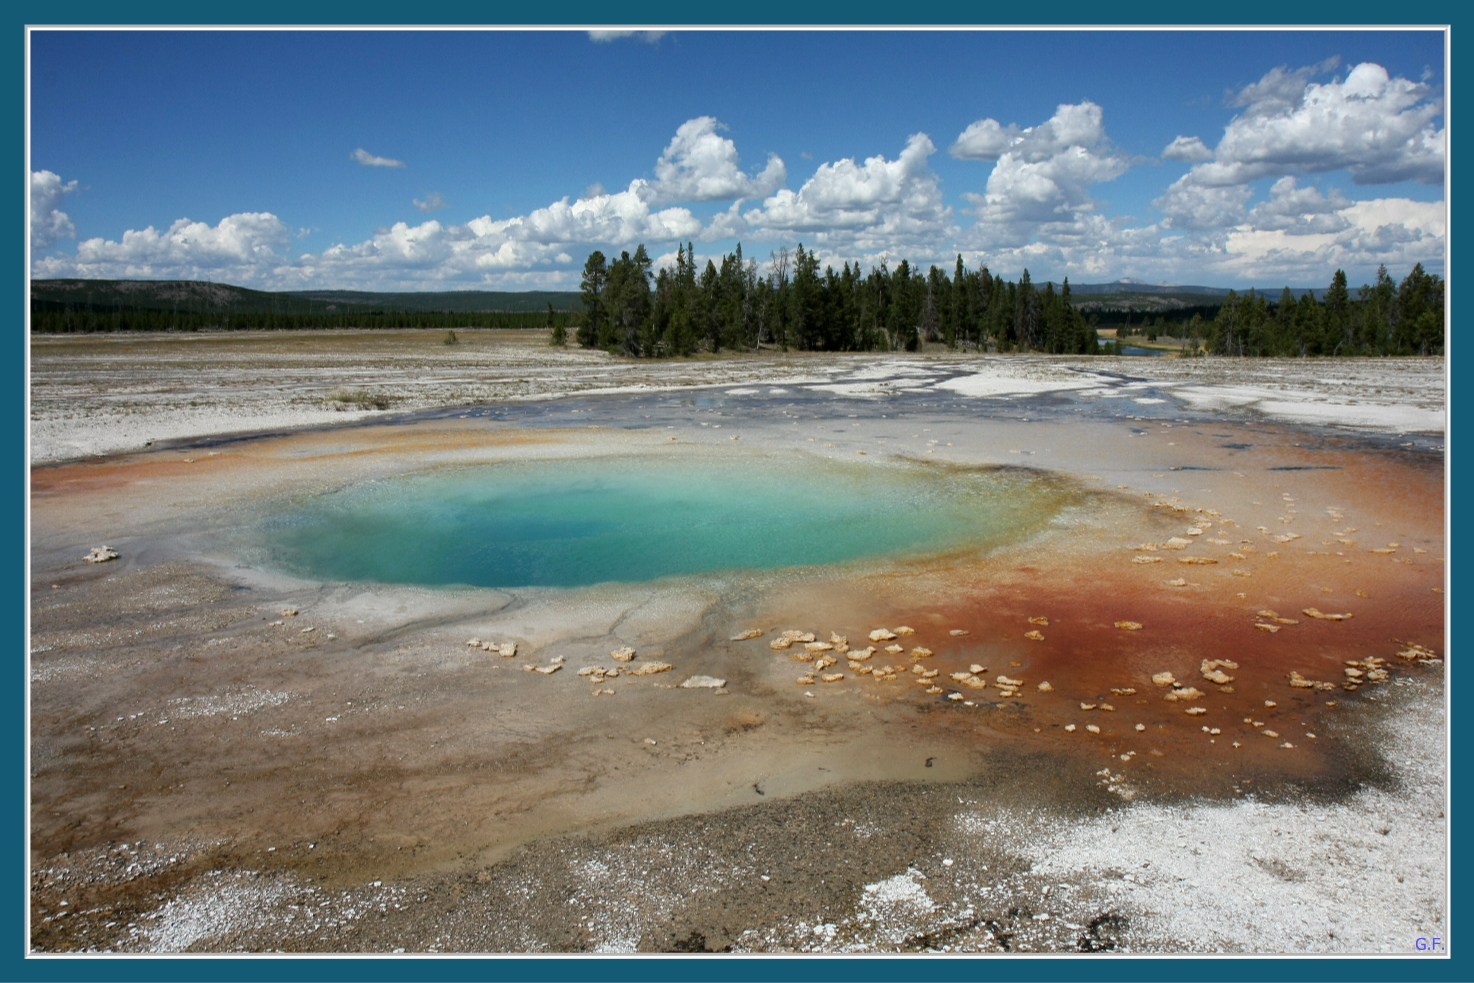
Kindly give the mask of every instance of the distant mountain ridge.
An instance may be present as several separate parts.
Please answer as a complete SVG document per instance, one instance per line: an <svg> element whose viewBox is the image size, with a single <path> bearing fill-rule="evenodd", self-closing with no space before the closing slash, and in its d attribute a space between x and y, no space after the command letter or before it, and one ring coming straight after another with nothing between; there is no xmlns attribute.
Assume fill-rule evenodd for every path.
<svg viewBox="0 0 1474 983"><path fill-rule="evenodd" d="M1232 291L1242 296L1252 289L1261 296L1265 296L1277 301L1285 286L1269 288L1254 287L1230 288L1164 283L1151 283L1131 278L1126 278L1115 282L1094 284L1071 284L1071 294L1127 294L1131 293L1225 297ZM1319 300L1323 298L1327 288L1288 287L1296 300L1308 292Z"/></svg>
<svg viewBox="0 0 1474 983"><path fill-rule="evenodd" d="M123 308L141 310L192 311L215 313L356 314L379 312L445 312L450 313L503 312L522 313L543 312L550 303L556 311L578 310L579 293L572 291L463 291L429 292L311 291L264 291L208 281L164 280L39 279L30 281L32 307L72 306L99 309Z"/></svg>
<svg viewBox="0 0 1474 983"><path fill-rule="evenodd" d="M380 292L334 290L315 290L311 291L288 291L287 295L312 300L357 306L383 306L416 311L480 312L485 311L526 312L544 311L549 303L558 311L578 310L579 306L579 293L575 291L527 291L523 292L491 291Z"/></svg>

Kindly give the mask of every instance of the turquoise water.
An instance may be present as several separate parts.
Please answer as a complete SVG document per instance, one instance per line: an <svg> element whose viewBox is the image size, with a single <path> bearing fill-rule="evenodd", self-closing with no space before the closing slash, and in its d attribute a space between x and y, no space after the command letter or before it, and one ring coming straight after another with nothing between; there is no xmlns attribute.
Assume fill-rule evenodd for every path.
<svg viewBox="0 0 1474 983"><path fill-rule="evenodd" d="M838 463L781 454L718 459L629 457L514 463L430 472L357 484L297 504L276 516L262 529L269 564L312 579L490 587L574 586L745 568L780 568L995 545L1036 528L1054 512L1056 495L1040 481L1011 472L946 470L923 467Z"/></svg>

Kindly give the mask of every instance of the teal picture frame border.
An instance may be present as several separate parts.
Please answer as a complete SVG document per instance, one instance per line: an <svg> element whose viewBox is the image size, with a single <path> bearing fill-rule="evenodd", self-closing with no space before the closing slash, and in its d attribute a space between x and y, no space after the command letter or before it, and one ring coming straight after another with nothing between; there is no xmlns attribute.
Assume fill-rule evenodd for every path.
<svg viewBox="0 0 1474 983"><path fill-rule="evenodd" d="M399 956L28 956L26 842L26 617L30 577L26 561L29 472L27 453L28 282L26 264L27 195L16 194L5 210L14 223L4 249L13 259L18 346L14 362L4 362L0 400L4 400L3 461L16 469L2 488L8 516L3 533L3 595L11 615L2 637L6 671L3 791L5 805L0 818L0 980L77 981L106 980L535 980L924 980L939 983L967 980L1233 980L1246 979L1434 981L1474 979L1474 959L1464 956L1459 937L1450 937L1448 957L1196 956L1149 957L1102 955L1016 957L966 956L515 956L433 957ZM1449 685L1454 685L1461 625L1454 615L1457 563L1469 538L1457 509L1453 421L1458 370L1453 266L1456 198L1451 191L1460 158L1454 152L1454 71L1459 64L1455 4L1438 2L1413 10L1355 0L1348 3L1247 3L1235 7L1139 2L1125 12L1070 0L1046 10L1026 5L987 5L944 0L922 8L864 1L841 6L804 1L715 8L651 1L632 8L590 3L429 3L235 2L209 6L180 2L109 4L89 1L63 6L33 3L15 12L7 140L28 174L26 29L28 25L451 25L778 25L1127 27L1132 26L1233 27L1425 26L1450 28L1447 125L1449 222L1445 279L1449 285L1449 381L1447 458ZM1463 909L1469 848L1461 845L1467 736L1459 716L1450 714L1450 924Z"/></svg>

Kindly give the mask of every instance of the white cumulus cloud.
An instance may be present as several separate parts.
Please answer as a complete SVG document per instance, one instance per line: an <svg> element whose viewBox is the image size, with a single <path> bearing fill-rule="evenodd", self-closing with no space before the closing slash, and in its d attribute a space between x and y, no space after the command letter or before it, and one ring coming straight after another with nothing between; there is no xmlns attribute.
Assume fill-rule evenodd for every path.
<svg viewBox="0 0 1474 983"><path fill-rule="evenodd" d="M968 193L963 196L974 205L977 222L964 237L964 244L971 249L1023 249L1040 243L1078 249L1111 236L1111 224L1099 217L1100 203L1091 196L1088 186L1116 179L1130 167L1128 159L1112 150L1104 127L1102 107L1088 100L1077 104L1060 104L1051 118L1036 126L1020 129L1015 123L1005 128L990 118L973 123L960 135L949 151L955 158L995 162L983 194Z"/></svg>
<svg viewBox="0 0 1474 983"><path fill-rule="evenodd" d="M929 242L948 230L952 212L943 202L939 180L926 161L937 149L925 132L911 135L904 150L893 162L878 154L858 165L852 157L820 165L814 174L797 192L782 188L742 217L750 227L782 236L810 234L812 241L855 245L863 249L904 247L909 243Z"/></svg>
<svg viewBox="0 0 1474 983"><path fill-rule="evenodd" d="M495 276L505 284L509 275L535 267L570 263L575 254L584 254L596 244L632 246L640 242L666 242L699 235L703 224L685 207L653 211L634 188L617 193L557 202L519 217L497 220L485 215L460 225L445 225L433 219L414 226L402 222L377 231L371 238L355 244L337 244L319 253L300 256L294 272L305 279L327 279L336 282L371 282L393 276L418 281L482 280Z"/></svg>
<svg viewBox="0 0 1474 983"><path fill-rule="evenodd" d="M1347 227L1343 212L1349 202L1337 192L1325 199L1315 187L1300 187L1294 176L1345 171L1359 186L1408 180L1434 184L1444 181L1445 133L1436 123L1443 106L1425 84L1391 77L1383 67L1369 62L1354 66L1343 79L1316 84L1311 77L1335 66L1333 60L1301 69L1276 68L1234 96L1233 103L1247 108L1227 125L1218 146L1152 203L1165 215L1164 227L1177 230L1237 229L1241 234L1256 231L1299 235L1343 232ZM1251 180L1278 177L1268 199L1249 210ZM1186 160L1203 144L1178 137L1163 156Z"/></svg>
<svg viewBox="0 0 1474 983"><path fill-rule="evenodd" d="M740 170L740 161L734 142L718 134L717 130L726 128L712 116L702 116L683 122L655 165L655 181L640 183L640 194L653 205L680 202L700 202L768 196L786 181L786 166L777 155L770 154L766 167L761 173L750 177Z"/></svg>
<svg viewBox="0 0 1474 983"><path fill-rule="evenodd" d="M706 225L696 237L699 241L712 242L728 239L740 239L751 229L741 211L742 201L735 201L728 209L711 216Z"/></svg>
<svg viewBox="0 0 1474 983"><path fill-rule="evenodd" d="M1120 178L1134 160L1110 142L1100 106L1090 101L1059 105L1051 118L1028 128L984 118L965 127L948 150L955 159L985 162L964 198L971 223L959 229L930 159L938 150L926 133L912 134L894 160L883 154L824 162L796 190L788 189L786 164L774 153L744 170L735 142L712 114L686 119L654 159L652 171L612 193L596 182L583 192L513 217L401 222L300 255L290 229L270 212L241 212L212 225L187 219L76 244L75 255L32 259L35 276L204 278L276 288L310 285L389 290L464 287L512 289L575 285L584 258L594 248L616 253L642 243L665 261L676 242L727 243L737 238L763 263L769 249L801 242L825 263L899 261L950 266L956 255L1011 277L1028 267L1036 280L1137 278L1186 282L1324 283L1339 265L1358 283L1382 262L1395 272L1418 262L1441 272L1445 246L1444 204L1390 197L1353 202L1347 182L1442 181L1446 153L1441 101L1425 84L1392 77L1377 65L1356 65L1323 83L1326 65L1275 70L1229 97L1236 110L1215 149L1196 136L1178 135L1159 155L1187 170L1152 202L1162 215L1153 225L1109 213L1094 186ZM39 251L77 234L63 201L78 185L47 170L31 173L31 244ZM447 206L442 194L423 190L414 207L435 214ZM351 158L369 167L404 167L359 148Z"/></svg>
<svg viewBox="0 0 1474 983"><path fill-rule="evenodd" d="M989 118L972 123L955 141L949 151L954 158L990 161L997 161L1005 154L1012 154L1016 159L1031 163L1047 160L1073 147L1093 147L1106 139L1101 107L1087 100L1079 104L1060 104L1055 115L1041 125L1020 130L1015 123L1003 128L996 120Z"/></svg>
<svg viewBox="0 0 1474 983"><path fill-rule="evenodd" d="M1191 173L1175 181L1161 197L1153 201L1153 205L1165 214L1167 227L1174 229L1198 230L1220 228L1237 225L1246 219L1246 206L1254 191L1246 185L1206 185L1195 182Z"/></svg>
<svg viewBox="0 0 1474 983"><path fill-rule="evenodd" d="M77 180L63 183L59 175L45 169L31 172L30 185L30 239L32 250L46 249L64 237L75 237L75 227L68 215L59 208L65 195L76 190Z"/></svg>
<svg viewBox="0 0 1474 983"><path fill-rule="evenodd" d="M1120 232L1111 244L1112 275L1201 283L1243 282L1264 285L1325 285L1336 269L1345 269L1353 285L1371 280L1378 265L1405 272L1416 262L1437 273L1445 265L1445 203L1386 198L1351 201L1333 189L1327 193L1289 177L1278 180L1266 200L1242 212L1240 221L1230 227L1195 230L1154 226ZM1126 248L1128 233L1136 240L1134 246Z"/></svg>
<svg viewBox="0 0 1474 983"><path fill-rule="evenodd" d="M160 232L151 226L143 230L127 230L119 241L93 237L79 243L74 257L46 257L34 264L37 276L116 278L209 279L251 280L265 276L285 261L282 252L291 243L291 230L275 215L264 212L231 214L214 226L184 218Z"/></svg>
<svg viewBox="0 0 1474 983"><path fill-rule="evenodd" d="M1279 66L1266 73L1260 80L1245 87L1236 93L1228 93L1228 105L1248 107L1249 115L1263 116L1293 110L1302 99L1308 80L1316 75L1331 71L1340 64L1339 56L1332 56L1317 64L1292 70L1285 66Z"/></svg>
<svg viewBox="0 0 1474 983"><path fill-rule="evenodd" d="M357 148L350 155L350 159L364 166L392 168L404 168L406 165L404 161L374 155L361 148Z"/></svg>
<svg viewBox="0 0 1474 983"><path fill-rule="evenodd" d="M1445 207L1443 202L1419 202L1402 198L1381 198L1349 203L1334 214L1344 226L1336 231L1308 232L1297 229L1243 227L1230 231L1222 241L1223 253L1217 269L1247 277L1265 278L1268 270L1280 275L1287 282L1315 282L1328 280L1328 271L1345 268L1355 281L1368 279L1369 270L1384 264L1391 270L1406 270L1419 262L1437 271L1445 262Z"/></svg>
<svg viewBox="0 0 1474 983"><path fill-rule="evenodd" d="M1427 184L1442 184L1445 170L1445 130L1435 122L1443 114L1442 104L1426 84L1390 76L1383 66L1364 62L1352 68L1343 80L1319 84L1305 81L1299 73L1272 72L1241 96L1250 109L1229 122L1211 160L1195 166L1192 173L1196 183L1226 185L1294 173L1321 173L1346 169L1357 184L1377 184L1411 180ZM1288 81L1299 87L1292 97Z"/></svg>
<svg viewBox="0 0 1474 983"><path fill-rule="evenodd" d="M335 269L354 267L361 271L372 268L400 270L410 269L423 270L444 265L454 252L454 241L467 239L465 235L457 235L454 227L446 227L434 219L414 226L401 222L377 231L371 239L352 245L337 244L323 251L316 259L310 254L301 257L300 262L304 267Z"/></svg>
<svg viewBox="0 0 1474 983"><path fill-rule="evenodd" d="M1162 151L1161 157L1168 160L1187 162L1197 162L1213 158L1213 152L1207 148L1198 136L1186 137L1179 135Z"/></svg>
<svg viewBox="0 0 1474 983"><path fill-rule="evenodd" d="M713 117L702 116L684 122L656 162L654 180L635 178L626 190L608 193L596 182L578 199L566 198L520 216L497 220L485 215L460 225L430 220L414 226L403 222L379 230L370 238L354 244L340 244L300 257L295 269L299 276L345 282L370 282L375 278L401 276L422 281L486 280L493 276L501 283L520 282L508 278L571 261L598 246L630 247L711 236L691 210L670 203L712 201L767 194L786 177L782 161L772 156L763 172L752 177L742 172L734 143L717 132L722 125ZM712 221L718 237L740 232L744 226L735 206ZM434 193L414 203L424 212L446 204Z"/></svg>
<svg viewBox="0 0 1474 983"><path fill-rule="evenodd" d="M608 194L596 183L578 200L563 199L515 218L495 219L485 215L462 224L398 222L357 243L338 243L314 253L288 256L292 235L284 223L269 213L243 213L225 218L215 227L181 218L166 230L127 230L119 240L89 239L79 245L75 256L43 258L32 265L36 276L211 278L279 286L308 283L388 289L442 283L498 284L514 289L521 284L546 286L565 274L559 269L597 247L633 248L637 243L661 244L708 236L702 222L687 207L658 207L673 200L706 201L770 191L784 179L783 163L774 156L763 172L753 177L742 173L733 143L719 135L714 117L700 117L681 127L657 161L655 180L634 179L626 190ZM33 208L47 221L34 223L46 235L70 231L70 222L52 215L61 195L72 187L45 171L33 180ZM737 233L745 228L736 205L712 221L717 236ZM413 202L420 211L437 211L446 205L442 194L429 193ZM352 157L369 166L401 166L361 150Z"/></svg>
<svg viewBox="0 0 1474 983"><path fill-rule="evenodd" d="M1312 183L1312 176L1342 172L1359 186L1410 180L1436 184L1444 180L1446 145L1440 96L1426 84L1393 77L1378 64L1358 64L1320 82L1338 63L1333 59L1303 69L1276 68L1227 97L1237 111L1214 148L1195 135L1179 135L1160 152L1161 159L1192 165L1187 173L1164 189L1152 204L1163 214L1158 223L1143 225L1128 217L1112 218L1091 195L1091 185L1118 177L1131 163L1109 145L1100 108L1091 102L1060 106L1053 118L1029 129L984 118L968 126L949 149L954 158L994 162L984 193L963 193L978 221L958 236L957 245L968 258L1014 274L1028 266L1038 279L1067 272L1099 279L1126 276L1183 282L1250 281L1324 283L1338 266L1357 278L1383 263L1402 270L1419 261L1436 272L1444 263L1443 203L1419 203L1399 197L1355 202L1334 185Z"/></svg>
<svg viewBox="0 0 1474 983"><path fill-rule="evenodd" d="M1096 154L1084 147L1072 146L1047 159L1029 162L1009 152L1000 157L989 179L979 216L983 221L1007 224L1054 222L1078 212L1094 211L1098 205L1087 190L1089 185L1112 180L1122 174L1129 165L1120 157Z"/></svg>
<svg viewBox="0 0 1474 983"><path fill-rule="evenodd" d="M1337 233L1350 228L1351 224L1342 212L1354 204L1338 190L1333 188L1329 195L1324 195L1315 186L1299 187L1295 176L1287 176L1280 179L1272 186L1269 199L1258 204L1248 213L1247 220L1250 226L1257 229L1282 231L1296 235L1327 233Z"/></svg>
<svg viewBox="0 0 1474 983"><path fill-rule="evenodd" d="M567 243L571 242L633 244L641 240L670 241L697 234L702 224L688 209L676 207L653 211L633 183L631 189L621 192L579 199L570 203L567 198L514 219L493 221L486 217L467 223L469 227L486 235L503 234L520 241L544 243Z"/></svg>

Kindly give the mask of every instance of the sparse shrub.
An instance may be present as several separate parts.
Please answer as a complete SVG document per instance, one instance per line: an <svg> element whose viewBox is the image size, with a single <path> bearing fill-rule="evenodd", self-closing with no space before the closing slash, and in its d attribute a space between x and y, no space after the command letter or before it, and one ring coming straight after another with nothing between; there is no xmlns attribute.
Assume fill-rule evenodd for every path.
<svg viewBox="0 0 1474 983"><path fill-rule="evenodd" d="M326 398L335 410L341 411L352 408L360 410L388 410L396 399L386 394L368 392L361 390L347 390L339 389L329 394Z"/></svg>

